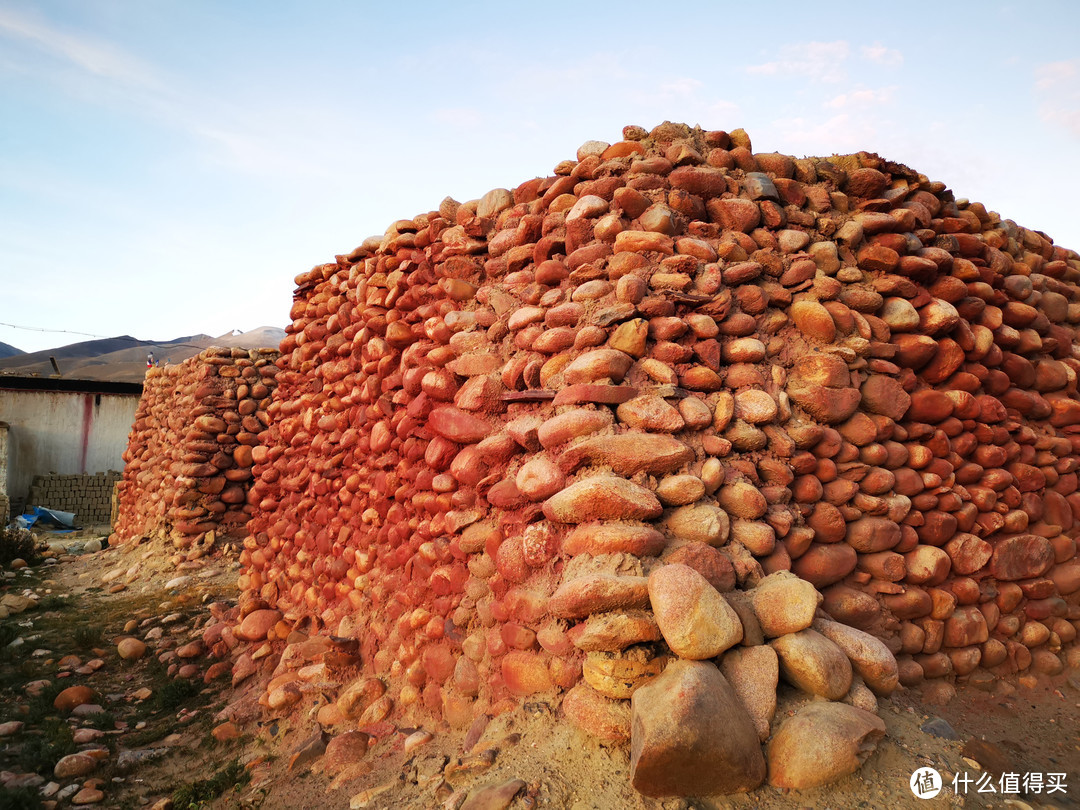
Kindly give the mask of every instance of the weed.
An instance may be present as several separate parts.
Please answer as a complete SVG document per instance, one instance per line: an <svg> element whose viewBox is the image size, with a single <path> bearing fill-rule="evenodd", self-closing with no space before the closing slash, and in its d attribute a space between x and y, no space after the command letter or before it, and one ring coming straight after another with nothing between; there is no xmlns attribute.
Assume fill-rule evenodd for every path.
<svg viewBox="0 0 1080 810"><path fill-rule="evenodd" d="M41 553L37 538L29 530L18 528L14 529L2 528L0 532L0 564L6 565L16 558L21 558L30 565L35 565L41 561Z"/></svg>
<svg viewBox="0 0 1080 810"><path fill-rule="evenodd" d="M13 623L0 624L0 647L5 647L18 637L18 627Z"/></svg>
<svg viewBox="0 0 1080 810"><path fill-rule="evenodd" d="M49 594L39 601L38 607L41 612L54 611L62 611L72 604L66 597L53 594Z"/></svg>
<svg viewBox="0 0 1080 810"><path fill-rule="evenodd" d="M197 810L204 807L230 789L237 791L250 780L250 774L238 760L234 760L209 779L183 785L174 792L172 798L176 810Z"/></svg>
<svg viewBox="0 0 1080 810"><path fill-rule="evenodd" d="M16 788L8 788L0 786L0 810L39 810L44 806L41 796L36 788L28 786Z"/></svg>
<svg viewBox="0 0 1080 810"><path fill-rule="evenodd" d="M81 648L86 649L100 647L103 641L103 628L99 626L82 625L76 628L73 633L73 638L76 645Z"/></svg>
<svg viewBox="0 0 1080 810"><path fill-rule="evenodd" d="M30 698L28 704L28 711L25 719L28 726L47 718L55 718L58 712L54 705L55 699L64 688L64 683L60 681L50 683L41 690L39 694Z"/></svg>
<svg viewBox="0 0 1080 810"><path fill-rule="evenodd" d="M102 711L84 717L85 723L93 728L105 731L111 731L115 729L116 719L114 713L107 711Z"/></svg>
<svg viewBox="0 0 1080 810"><path fill-rule="evenodd" d="M26 770L50 776L57 761L61 758L76 751L71 728L59 718L50 718L40 723L41 736L32 736L24 742L18 753L19 764Z"/></svg>
<svg viewBox="0 0 1080 810"><path fill-rule="evenodd" d="M156 708L171 712L191 705L202 689L202 684L196 681L187 679L174 679L155 692L154 701Z"/></svg>

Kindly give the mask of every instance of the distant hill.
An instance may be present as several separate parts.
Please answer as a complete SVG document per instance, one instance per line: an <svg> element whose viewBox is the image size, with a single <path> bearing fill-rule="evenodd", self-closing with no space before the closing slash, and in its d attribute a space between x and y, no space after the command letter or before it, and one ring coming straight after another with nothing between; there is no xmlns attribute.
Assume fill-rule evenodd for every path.
<svg viewBox="0 0 1080 810"><path fill-rule="evenodd" d="M202 334L178 338L167 341L143 341L127 335L81 342L53 349L7 356L0 352L0 375L9 374L24 376L56 376L49 358L55 356L62 377L70 379L97 380L117 382L142 382L145 375L147 354L151 351L159 364L178 363L212 346L223 346L249 348L276 348L285 335L284 329L266 326L238 334L229 333L215 338Z"/></svg>
<svg viewBox="0 0 1080 810"><path fill-rule="evenodd" d="M0 358L6 358L26 354L23 351L6 343L0 342Z"/></svg>

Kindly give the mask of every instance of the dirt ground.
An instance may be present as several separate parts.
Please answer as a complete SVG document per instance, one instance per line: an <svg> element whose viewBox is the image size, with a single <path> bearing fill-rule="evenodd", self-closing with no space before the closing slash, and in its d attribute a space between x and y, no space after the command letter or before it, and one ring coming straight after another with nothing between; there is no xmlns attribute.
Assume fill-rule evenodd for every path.
<svg viewBox="0 0 1080 810"><path fill-rule="evenodd" d="M888 733L859 772L827 786L805 791L782 791L766 786L744 796L656 800L641 797L629 785L629 746L603 746L560 721L558 706L541 700L525 702L523 710L476 722L469 733L434 727L431 740L414 747L417 728L380 727L364 760L343 781L318 772L321 742L311 709L278 719L262 713L255 701L262 691L251 681L231 691L227 675L206 685L200 677L183 684L174 679L157 656L198 637L211 603L232 603L239 564L228 554L177 563L159 543L62 556L59 562L20 571L1 580L0 595L34 593L39 605L0 621L15 628L15 644L0 648L0 721L22 720L23 730L0 738L0 808L30 807L16 788L36 770L48 785L56 755L87 747L71 744L72 729L96 727L104 734L88 745L108 750L92 775L55 780L57 808L72 806L74 786L101 790L100 807L323 808L459 808L468 796L467 810L504 808L629 809L995 807L1080 808L1080 671L1053 679L999 684L993 688L901 690L879 705ZM91 686L103 711L83 718L66 718L51 708L51 696L74 682ZM918 799L908 784L914 771L931 767L939 772L945 786L934 799ZM249 718L237 739L220 742L209 732L223 720L214 716L227 705ZM143 660L125 662L117 656L116 641L126 635L157 636ZM476 793L493 784L518 793L512 801ZM1001 793L1002 772L1017 774L1017 793ZM793 692L778 710L778 721L802 700ZM50 681L38 698L27 695L27 683ZM78 547L87 537L68 537L63 542Z"/></svg>

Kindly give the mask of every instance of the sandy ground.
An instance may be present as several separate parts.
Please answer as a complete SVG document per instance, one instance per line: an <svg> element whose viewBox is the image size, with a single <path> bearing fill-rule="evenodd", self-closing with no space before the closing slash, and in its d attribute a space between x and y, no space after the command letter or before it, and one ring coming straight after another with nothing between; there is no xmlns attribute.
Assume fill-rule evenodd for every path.
<svg viewBox="0 0 1080 810"><path fill-rule="evenodd" d="M655 800L642 797L629 786L629 746L602 746L561 721L558 705L541 700L525 702L522 710L491 719L466 752L466 732L432 726L432 740L406 754L403 741L417 729L385 727L350 780L337 784L319 771L319 759L290 763L318 731L311 708L280 719L263 715L253 701L262 692L252 681L233 692L225 679L205 687L183 705L163 707L152 699L131 698L143 685L157 693L169 685L163 667L150 655L138 663L119 660L114 644L131 618L145 623L140 633L169 617L162 630L178 644L197 634L208 602L234 600L237 563L229 556L198 560L180 572L160 545L146 544L71 557L4 581L3 592L21 593L28 587L46 601L42 607L1 621L17 621L27 643L5 651L0 663L0 721L25 716L25 682L56 676L56 662L66 653L100 657L106 664L91 675L70 677L93 687L117 723L104 737L111 755L94 777L102 779L103 807L149 808L181 787L214 774L235 758L245 765L251 779L204 806L220 808L453 808L482 788L520 778L525 784L511 803L472 804L486 808L566 808L570 810L652 808L735 808L1080 807L1080 671L1028 685L1012 683L987 691L965 686L941 706L940 690L901 690L879 705L888 733L859 772L823 788L784 792L767 786L742 796ZM238 740L219 742L210 735L218 710L227 705L248 706L250 719ZM945 786L934 799L918 799L908 785L913 772L930 766L939 771ZM97 650L75 650L72 628L80 623L101 625L103 641ZM11 770L32 728L0 741L0 768ZM117 764L122 750L165 750L156 758L122 771ZM121 591L101 581L106 572L139 564L139 570ZM1018 793L1001 794L1001 772L1018 774ZM781 704L777 719L803 699L792 691ZM181 575L192 577L184 587L166 591L165 584ZM922 730L933 718L952 740ZM1044 789L1036 793L1031 781L1041 775ZM10 806L0 788L0 808ZM1058 782L1065 790L1047 791Z"/></svg>

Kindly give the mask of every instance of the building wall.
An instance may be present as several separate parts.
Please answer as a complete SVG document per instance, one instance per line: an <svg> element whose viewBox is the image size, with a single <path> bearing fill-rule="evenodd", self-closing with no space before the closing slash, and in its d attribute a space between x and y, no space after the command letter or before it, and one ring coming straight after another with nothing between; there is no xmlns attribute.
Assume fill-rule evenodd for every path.
<svg viewBox="0 0 1080 810"><path fill-rule="evenodd" d="M12 500L27 498L33 476L53 472L61 474L84 474L123 469L122 453L126 447L139 399L137 394L105 394L0 390L0 419L8 424L7 493Z"/></svg>

